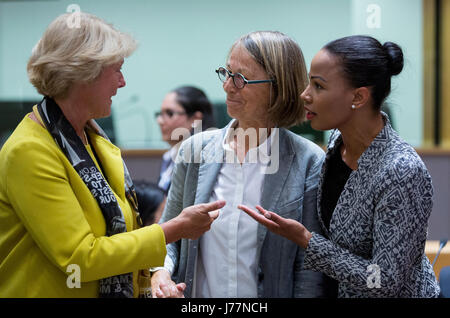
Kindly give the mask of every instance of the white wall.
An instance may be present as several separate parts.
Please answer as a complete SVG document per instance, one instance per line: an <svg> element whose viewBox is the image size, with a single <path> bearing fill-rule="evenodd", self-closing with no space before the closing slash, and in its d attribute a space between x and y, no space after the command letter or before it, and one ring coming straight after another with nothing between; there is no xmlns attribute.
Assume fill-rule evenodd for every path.
<svg viewBox="0 0 450 318"><path fill-rule="evenodd" d="M395 126L401 136L414 146L421 146L423 138L423 29L422 0L352 0L352 34L365 34L373 36L383 43L387 41L395 42L402 47L405 59L404 69L398 76L393 77L391 94L387 101L391 108ZM379 14L379 20L376 22L376 14Z"/></svg>

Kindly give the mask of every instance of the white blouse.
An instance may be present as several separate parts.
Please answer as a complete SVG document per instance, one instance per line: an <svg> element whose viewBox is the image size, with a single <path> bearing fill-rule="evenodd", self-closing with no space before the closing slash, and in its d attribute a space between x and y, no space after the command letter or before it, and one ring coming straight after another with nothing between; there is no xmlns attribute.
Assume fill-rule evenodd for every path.
<svg viewBox="0 0 450 318"><path fill-rule="evenodd" d="M202 236L199 241L199 251L196 264L193 292L193 297L210 297L229 298L233 297L246 298L257 297L257 267L258 263L257 246L257 222L237 207L240 203L254 209L260 203L263 183L269 157L272 140L276 139L272 135L256 148L251 148L246 155L243 164L239 163L234 150L230 146L229 142L231 133L238 121L234 121L223 140L224 156L227 160L222 166L209 201L226 200L226 204L221 210L219 217L212 224L211 229ZM229 158L235 158L234 162L230 162Z"/></svg>

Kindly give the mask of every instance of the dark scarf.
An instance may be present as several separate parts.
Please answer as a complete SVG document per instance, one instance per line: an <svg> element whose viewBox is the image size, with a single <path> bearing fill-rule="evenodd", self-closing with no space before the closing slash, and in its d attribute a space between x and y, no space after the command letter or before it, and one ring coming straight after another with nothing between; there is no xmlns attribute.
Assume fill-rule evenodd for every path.
<svg viewBox="0 0 450 318"><path fill-rule="evenodd" d="M96 200L103 214L106 225L106 235L110 236L127 231L123 214L117 201L107 182L98 169L81 140L54 100L49 97L45 97L37 106L40 115L47 129L55 140L81 178L89 189ZM133 297L133 280L132 273L128 273L105 278L100 280L100 285L99 296L103 298L129 298ZM133 184L125 164L123 162L125 179L125 191L128 199L132 207L137 211L137 202ZM101 128L96 124L94 120L90 120L87 126L99 135L108 140L108 138ZM101 163L97 158L98 163L101 167ZM92 147L94 155L95 151ZM139 214L137 217L139 222Z"/></svg>

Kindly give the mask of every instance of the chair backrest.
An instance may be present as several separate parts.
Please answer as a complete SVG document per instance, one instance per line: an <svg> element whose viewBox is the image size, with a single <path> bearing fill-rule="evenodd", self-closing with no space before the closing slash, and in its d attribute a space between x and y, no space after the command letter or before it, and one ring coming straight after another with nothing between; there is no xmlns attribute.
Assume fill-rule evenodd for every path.
<svg viewBox="0 0 450 318"><path fill-rule="evenodd" d="M32 110L32 106L37 104L40 101L10 101L4 100L0 102L0 148L9 137L16 127L24 117L28 113Z"/></svg>
<svg viewBox="0 0 450 318"><path fill-rule="evenodd" d="M442 268L439 275L439 282L441 290L441 295L446 298L450 298L450 266L446 266Z"/></svg>

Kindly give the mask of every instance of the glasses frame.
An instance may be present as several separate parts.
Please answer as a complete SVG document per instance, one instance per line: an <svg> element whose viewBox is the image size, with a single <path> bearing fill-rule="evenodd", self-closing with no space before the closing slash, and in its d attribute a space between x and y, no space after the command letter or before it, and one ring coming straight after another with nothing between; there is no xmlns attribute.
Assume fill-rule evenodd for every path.
<svg viewBox="0 0 450 318"><path fill-rule="evenodd" d="M166 110L165 111L161 111L155 112L155 118L160 118L158 117L167 118L173 118L174 115L187 115L187 113L182 111L178 111ZM169 115L169 113L170 112L173 114Z"/></svg>
<svg viewBox="0 0 450 318"><path fill-rule="evenodd" d="M273 79L261 80L247 80L244 75L240 73L236 73L234 74L224 67L220 67L214 71L218 74L219 80L223 83L224 83L231 77L233 81L234 86L239 89L243 89L247 84L255 84L271 82L273 83L277 82ZM242 79L244 83L242 87L237 86L235 80L236 75L237 77L238 75ZM220 75L221 69L225 70L228 75L228 79L222 80L222 79Z"/></svg>

